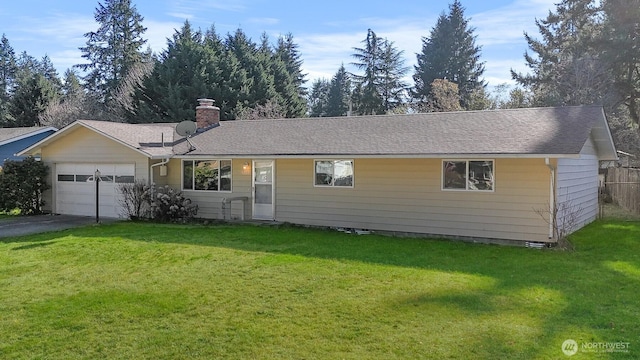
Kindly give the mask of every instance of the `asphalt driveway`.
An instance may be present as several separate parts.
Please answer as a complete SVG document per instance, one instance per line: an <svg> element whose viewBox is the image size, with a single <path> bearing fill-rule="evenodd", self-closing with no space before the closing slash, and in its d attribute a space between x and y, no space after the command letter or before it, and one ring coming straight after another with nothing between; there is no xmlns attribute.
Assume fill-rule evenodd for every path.
<svg viewBox="0 0 640 360"><path fill-rule="evenodd" d="M89 217L66 215L39 215L35 216L13 217L0 219L0 238L26 235L51 231L57 231L77 227L95 224L95 217ZM101 222L110 222L118 220L116 219L104 219L100 218Z"/></svg>

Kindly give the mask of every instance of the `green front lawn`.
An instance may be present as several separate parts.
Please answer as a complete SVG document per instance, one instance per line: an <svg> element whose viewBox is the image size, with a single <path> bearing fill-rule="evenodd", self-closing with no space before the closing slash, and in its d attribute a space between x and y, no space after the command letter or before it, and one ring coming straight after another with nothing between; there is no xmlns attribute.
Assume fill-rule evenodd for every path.
<svg viewBox="0 0 640 360"><path fill-rule="evenodd" d="M92 359L103 358L142 359L282 358L301 359L564 359L561 344L569 338L598 352L589 353L582 349L570 359L599 358L640 358L640 222L596 222L572 237L577 251L540 250L445 241L351 235L314 229L244 225L192 226L122 223L0 240L0 358ZM600 352L593 344L628 343L628 352Z"/></svg>

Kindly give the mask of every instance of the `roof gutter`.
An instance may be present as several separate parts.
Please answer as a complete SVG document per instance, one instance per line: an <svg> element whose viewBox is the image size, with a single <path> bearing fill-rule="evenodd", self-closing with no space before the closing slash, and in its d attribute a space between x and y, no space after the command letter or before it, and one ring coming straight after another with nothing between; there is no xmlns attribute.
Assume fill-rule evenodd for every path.
<svg viewBox="0 0 640 360"><path fill-rule="evenodd" d="M550 184L549 207L549 231L548 238L551 239L553 238L554 232L553 233L554 226L557 220L555 217L555 178L556 168L550 163L550 159L547 157L545 160L545 164L550 170Z"/></svg>
<svg viewBox="0 0 640 360"><path fill-rule="evenodd" d="M297 159L322 158L333 158L340 159L344 158L405 159L504 159L530 159L553 158L579 158L580 154L491 154L487 153L467 154L417 154L413 153L403 154L373 154L333 153L335 154L321 153L291 154L242 154L222 153L200 154L190 154L176 154L172 156L177 159L211 159L212 157L225 158L252 159Z"/></svg>

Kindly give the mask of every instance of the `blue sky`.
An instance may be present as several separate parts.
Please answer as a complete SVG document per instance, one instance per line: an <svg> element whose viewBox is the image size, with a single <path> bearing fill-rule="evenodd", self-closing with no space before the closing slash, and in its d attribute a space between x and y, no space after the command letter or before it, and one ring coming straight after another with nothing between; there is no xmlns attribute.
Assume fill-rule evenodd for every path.
<svg viewBox="0 0 640 360"><path fill-rule="evenodd" d="M138 11L144 18L143 24L147 29L145 36L153 51L160 52L166 47L166 39L188 19L196 28L208 29L213 24L221 36L240 28L255 41L265 32L274 40L280 35L291 32L299 46L308 80L332 77L342 62L348 67L354 47L359 47L369 27L379 36L393 41L398 49L404 51L407 65L412 67L421 48L421 37L428 36L438 17L453 0L347 1L324 0L317 1L217 0L132 0ZM78 48L87 42L82 34L98 29L93 17L98 0L19 0L2 2L0 6L0 33L5 33L16 53L24 51L37 58L48 55L61 74L69 67L82 62ZM477 36L477 44L483 48L481 60L485 62L485 79L491 87L504 83L512 84L509 69L526 72L523 55L527 48L522 32L538 36L535 19L545 18L549 11L555 9L554 0L462 0L466 15Z"/></svg>

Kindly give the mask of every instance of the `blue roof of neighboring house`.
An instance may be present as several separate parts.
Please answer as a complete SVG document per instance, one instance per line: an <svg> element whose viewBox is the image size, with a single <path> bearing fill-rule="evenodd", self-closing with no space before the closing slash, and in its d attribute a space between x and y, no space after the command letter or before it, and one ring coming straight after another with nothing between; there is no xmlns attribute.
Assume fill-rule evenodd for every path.
<svg viewBox="0 0 640 360"><path fill-rule="evenodd" d="M57 129L53 127L19 127L17 128L0 128L0 167L4 164L5 160L18 160L22 158L14 155L17 153L45 138L57 131Z"/></svg>

